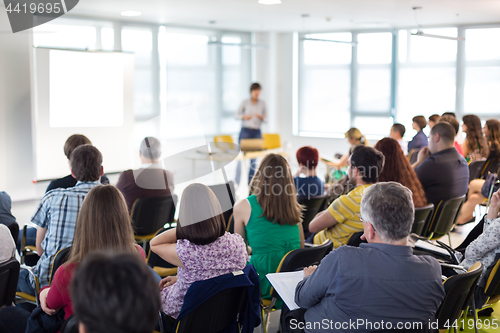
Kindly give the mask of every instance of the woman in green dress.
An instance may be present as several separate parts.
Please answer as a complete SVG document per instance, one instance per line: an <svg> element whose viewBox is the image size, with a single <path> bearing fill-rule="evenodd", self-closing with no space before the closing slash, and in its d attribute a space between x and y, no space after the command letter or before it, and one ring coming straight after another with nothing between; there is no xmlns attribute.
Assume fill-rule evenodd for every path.
<svg viewBox="0 0 500 333"><path fill-rule="evenodd" d="M250 196L237 202L234 207L234 220L235 232L241 235L247 242L249 246L250 262L259 274L262 299L271 299L270 293L271 285L266 278L266 274L275 272L284 256L290 251L304 247L304 238L302 226L302 206L298 203L295 186L289 165L285 158L278 154L270 154L265 156L250 184Z"/></svg>

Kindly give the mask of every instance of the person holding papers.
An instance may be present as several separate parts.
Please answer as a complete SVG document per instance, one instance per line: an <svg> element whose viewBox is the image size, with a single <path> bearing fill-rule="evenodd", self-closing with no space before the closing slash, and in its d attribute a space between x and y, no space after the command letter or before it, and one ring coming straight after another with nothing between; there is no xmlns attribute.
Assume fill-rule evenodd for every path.
<svg viewBox="0 0 500 333"><path fill-rule="evenodd" d="M411 191L397 182L385 182L372 185L366 189L361 202L360 216L364 230L363 237L369 242L358 247L345 246L335 249L321 261L320 265L304 269L304 279L296 286L295 301L299 307L306 310L304 314L304 329L306 333L325 332L365 332L392 329L399 327L408 328L408 325L427 327L429 320L432 320L445 295L441 273L441 267L437 260L429 256L415 256L407 242L414 218L414 208ZM291 319L287 324L296 325ZM285 327L284 332L290 327Z"/></svg>

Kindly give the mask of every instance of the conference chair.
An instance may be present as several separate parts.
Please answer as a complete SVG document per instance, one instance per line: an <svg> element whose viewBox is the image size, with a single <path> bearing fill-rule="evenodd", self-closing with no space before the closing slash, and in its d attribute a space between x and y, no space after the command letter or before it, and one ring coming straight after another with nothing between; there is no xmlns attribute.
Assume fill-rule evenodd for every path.
<svg viewBox="0 0 500 333"><path fill-rule="evenodd" d="M263 149L273 149L280 148L281 146L281 142L280 135L278 134L273 134L265 133L267 134L263 134L262 137L264 141Z"/></svg>
<svg viewBox="0 0 500 333"><path fill-rule="evenodd" d="M498 173L500 165L500 160L497 156L492 158L488 158L485 162L483 167L481 170L479 177L481 179L486 179L487 175L490 173ZM470 177L469 179L474 179Z"/></svg>
<svg viewBox="0 0 500 333"><path fill-rule="evenodd" d="M451 240L450 233L454 226L458 217L461 208L465 199L465 195L458 197L454 198L444 201L440 201L436 207L435 211L430 221L424 228L424 237L433 240L438 239L446 235L448 235L449 242L451 247Z"/></svg>
<svg viewBox="0 0 500 333"><path fill-rule="evenodd" d="M476 318L477 316L477 312L481 311L485 309L490 308L495 304L500 301L500 260L497 260L496 264L495 264L486 278L486 284L484 290L484 295L486 299L483 305L478 309L476 309Z"/></svg>
<svg viewBox="0 0 500 333"><path fill-rule="evenodd" d="M226 231L232 233L234 233L234 214L232 213L229 218L226 224Z"/></svg>
<svg viewBox="0 0 500 333"><path fill-rule="evenodd" d="M70 316L63 324L60 331L62 333L78 333L79 331L79 322L75 314L74 314Z"/></svg>
<svg viewBox="0 0 500 333"><path fill-rule="evenodd" d="M486 162L486 159L479 159L474 161L473 161L468 165L469 169L469 181L480 178L481 174Z"/></svg>
<svg viewBox="0 0 500 333"><path fill-rule="evenodd" d="M19 225L18 223L14 221L8 225L7 226L16 244L18 242L18 238L20 229L19 230Z"/></svg>
<svg viewBox="0 0 500 333"><path fill-rule="evenodd" d="M301 270L306 267L319 264L324 257L332 251L333 247L333 243L331 240L327 240L322 244L318 246L308 247L291 251L286 254L282 259L275 273L286 272L291 272ZM271 287L271 292L272 300L262 300L262 315L263 321L262 325L264 332L267 332L267 328L269 320L269 314L274 311L274 306L279 296L275 290Z"/></svg>
<svg viewBox="0 0 500 333"><path fill-rule="evenodd" d="M22 238L20 250L20 259L21 265L31 266L35 266L37 263L40 257L37 253L36 250L36 246L34 246L26 245L26 238L28 225L24 225L22 232Z"/></svg>
<svg viewBox="0 0 500 333"><path fill-rule="evenodd" d="M432 218L434 210L434 206L435 205L431 204L424 207L415 208L415 214L414 223L413 223L411 232L416 234L420 236L424 236L422 234L425 226L429 221L430 218Z"/></svg>
<svg viewBox="0 0 500 333"><path fill-rule="evenodd" d="M308 225L314 218L323 208L327 199L327 196L319 196L307 199L309 198L304 198L298 199L299 204L305 206L305 210L303 214L303 218L302 225L304 233L304 236L306 239L313 234L309 232Z"/></svg>
<svg viewBox="0 0 500 333"><path fill-rule="evenodd" d="M155 253L149 248L147 256L147 264L159 275L163 278L168 276L177 275L177 267L167 262ZM154 236L162 233L172 228L162 229L157 232Z"/></svg>
<svg viewBox="0 0 500 333"><path fill-rule="evenodd" d="M443 283L445 291L445 297L442 302L436 313L436 318L439 330L449 329L450 331L452 324L462 316L463 312L468 310L470 303L474 307L474 294L478 281L483 270L483 266L480 262L476 262L466 273L454 275L446 279ZM446 265L447 266L452 266L456 268L461 268L460 266ZM454 332L457 332L456 327L454 327Z"/></svg>
<svg viewBox="0 0 500 333"><path fill-rule="evenodd" d="M346 245L357 247L359 247L359 245L363 243L367 243L367 241L366 240L362 240L361 237L364 233L362 230L361 232L357 232L350 235L349 237Z"/></svg>
<svg viewBox="0 0 500 333"><path fill-rule="evenodd" d="M177 203L177 197L174 193L172 196L156 197L141 198L134 201L130 214L135 235L135 241L142 245L146 252L146 246L152 238L156 235L157 231L163 228L168 223L174 222L175 207Z"/></svg>
<svg viewBox="0 0 500 333"><path fill-rule="evenodd" d="M236 201L236 194L233 180L228 182L228 183L213 185L208 186L214 193L218 199L222 209L225 222L228 223L229 219L233 212L233 208Z"/></svg>
<svg viewBox="0 0 500 333"><path fill-rule="evenodd" d="M223 148L226 146L224 145L218 145L221 143L230 143L230 144L234 143L233 139L231 135L216 135L218 136L214 136L214 143L216 144L215 146L219 148Z"/></svg>
<svg viewBox="0 0 500 333"><path fill-rule="evenodd" d="M0 308L4 306L10 306L14 302L16 293L17 284L19 276L20 266L19 262L14 258L12 258L7 261L1 264L0 265Z"/></svg>
<svg viewBox="0 0 500 333"><path fill-rule="evenodd" d="M56 253L53 259L51 267L51 271L49 279L49 285L52 284L52 281L57 270L57 269L68 261L71 248L72 247L68 247L60 250Z"/></svg>
<svg viewBox="0 0 500 333"><path fill-rule="evenodd" d="M423 148L416 148L409 151L408 158L410 162L410 164L412 164L416 163L418 158L418 155L419 151Z"/></svg>

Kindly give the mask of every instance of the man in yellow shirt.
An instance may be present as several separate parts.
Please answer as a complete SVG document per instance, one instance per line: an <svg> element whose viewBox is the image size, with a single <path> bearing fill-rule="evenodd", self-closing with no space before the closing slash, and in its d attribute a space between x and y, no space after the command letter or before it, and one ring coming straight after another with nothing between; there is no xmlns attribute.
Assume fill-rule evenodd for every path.
<svg viewBox="0 0 500 333"><path fill-rule="evenodd" d="M365 189L377 182L385 161L383 154L373 148L361 145L354 148L351 155L348 160L348 166L347 173L349 178L355 182L356 188L347 194L341 196L334 201L327 210L319 213L316 216L309 224L309 231L316 234L314 237L314 244L322 244L326 239L331 239L335 248L345 245L352 234L358 232L363 231L363 225L359 218L361 200Z"/></svg>

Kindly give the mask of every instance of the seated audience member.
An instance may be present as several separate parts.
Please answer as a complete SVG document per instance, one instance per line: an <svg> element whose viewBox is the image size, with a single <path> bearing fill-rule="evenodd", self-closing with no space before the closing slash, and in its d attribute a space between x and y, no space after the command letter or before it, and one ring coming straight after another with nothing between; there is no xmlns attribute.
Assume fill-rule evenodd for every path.
<svg viewBox="0 0 500 333"><path fill-rule="evenodd" d="M305 198L309 199L312 197L323 195L325 184L316 174L316 169L318 165L319 157L318 150L309 146L300 148L297 152L296 157L299 165L299 169L295 175L294 181L297 192L298 198ZM305 177L299 177L302 173Z"/></svg>
<svg viewBox="0 0 500 333"><path fill-rule="evenodd" d="M158 162L161 155L161 144L159 140L153 137L145 137L141 143L140 148L140 156L142 164L138 170L127 170L122 172L116 185L120 190L124 196L130 212L133 205L134 201L141 198L170 196L173 192L174 188L173 177L169 171L164 170Z"/></svg>
<svg viewBox="0 0 500 333"><path fill-rule="evenodd" d="M157 320L160 307L160 300L158 294L158 287L147 266L136 255L128 253L110 253L98 252L87 255L75 272L75 277L71 284L71 299L73 299L74 310L80 324L80 333L106 333L110 332L131 333L138 333L153 332Z"/></svg>
<svg viewBox="0 0 500 333"><path fill-rule="evenodd" d="M399 144L404 154L404 155L408 155L408 143L403 140L403 137L406 131L405 126L399 123L395 123L391 128L390 135L390 137L396 140Z"/></svg>
<svg viewBox="0 0 500 333"><path fill-rule="evenodd" d="M298 204L296 192L289 165L284 157L278 154L268 154L263 159L250 185L250 196L237 202L234 207L234 231L248 241L251 251L250 262L254 267L259 275L261 288L261 294L264 299L271 299L270 293L271 285L265 276L269 273L275 273L283 257L289 252L304 247L304 238L302 224L302 207Z"/></svg>
<svg viewBox="0 0 500 333"><path fill-rule="evenodd" d="M5 262L14 257L15 253L16 246L10 231L4 224L0 224L0 263L1 263Z"/></svg>
<svg viewBox="0 0 500 333"><path fill-rule="evenodd" d="M321 261L320 265L304 268L304 279L296 286L295 302L306 311L304 315L306 325L325 320L335 323L363 322L392 323L394 328L399 323L422 323L426 325L432 320L445 295L441 274L441 267L437 260L429 256L413 256L412 247L406 242L414 220L414 207L410 190L395 182L383 182L367 188L361 202L361 216L363 221L364 237L369 244L361 244L359 248L346 246L335 249ZM376 331L368 326L359 326L352 329L343 329L342 332L368 332ZM312 333L327 331L312 327L305 332Z"/></svg>
<svg viewBox="0 0 500 333"><path fill-rule="evenodd" d="M462 155L463 155L462 147L461 143L460 145L456 139L456 138L459 132L459 128L460 126L458 120L454 117L447 115L441 117L438 122L445 122L451 124L455 131L455 138L454 145L458 152Z"/></svg>
<svg viewBox="0 0 500 333"><path fill-rule="evenodd" d="M452 116L450 117L456 118L456 116L455 112L444 112L441 117L448 116Z"/></svg>
<svg viewBox="0 0 500 333"><path fill-rule="evenodd" d="M70 297L69 285L75 270L84 257L90 252L98 250L114 250L135 253L145 262L145 253L135 242L127 208L123 197L118 189L111 185L98 185L91 189L83 201L76 224L74 238L67 263L58 268L50 285L42 289L39 295L41 308L46 313L51 316L57 313L59 309L64 309L64 320L68 319L73 313L72 299ZM27 322L20 319L12 333L25 332ZM0 311L0 321L10 312Z"/></svg>
<svg viewBox="0 0 500 333"><path fill-rule="evenodd" d="M486 188L486 186L483 192L483 187L485 183L485 179L472 179L469 184L469 188L467 200L463 205L458 219L456 224L464 224L470 221L475 221L473 214L476 205L481 203L486 200L490 193L490 189ZM496 119L488 119L483 129L483 132L487 138L490 151L488 159L497 159L500 155L500 122Z"/></svg>
<svg viewBox="0 0 500 333"><path fill-rule="evenodd" d="M420 116L416 116L411 120L413 121L412 126L413 129L417 131L417 133L413 138L408 144L408 149L409 153L412 149L417 149L425 147L429 146L428 145L428 139L423 130L426 127L427 123L425 117L418 115Z"/></svg>
<svg viewBox="0 0 500 333"><path fill-rule="evenodd" d="M11 209L12 205L12 201L9 195L5 191L0 191L0 223L6 226L10 231L14 240L17 240L17 235L19 232L19 227L16 222L16 218L12 214Z"/></svg>
<svg viewBox="0 0 500 333"><path fill-rule="evenodd" d="M445 122L440 122L433 127L430 134L429 147L424 148L419 152L418 159L414 166L417 175L426 193L427 201L435 206L442 200L448 200L466 194L469 177L469 171L467 163L464 157L460 155L454 147L455 132L453 127L449 124Z"/></svg>
<svg viewBox="0 0 500 333"><path fill-rule="evenodd" d="M64 152L69 162L71 154L75 148L81 145L86 145L84 144L92 145L91 141L84 135L80 134L74 134L69 137L66 141L64 147ZM58 188L67 188L76 186L77 181L71 174L62 178L52 180L47 187L46 192ZM109 184L109 181L105 174L101 178L101 184Z"/></svg>
<svg viewBox="0 0 500 333"><path fill-rule="evenodd" d="M468 162L471 162L483 158L487 158L489 153L489 148L486 140L482 132L481 127L481 123L480 118L474 115L465 115L463 118L462 131L466 133L466 137L462 145L462 154Z"/></svg>
<svg viewBox="0 0 500 333"><path fill-rule="evenodd" d="M369 146L368 140L365 137L360 131L359 129L355 128L351 128L345 133L345 137L348 141L351 146L348 153L342 156L338 162L328 162L324 161L327 166L334 168L340 168L348 166L347 160L351 154L353 147L360 145Z"/></svg>
<svg viewBox="0 0 500 333"><path fill-rule="evenodd" d="M241 235L226 232L226 226L219 201L211 189L204 185L195 183L188 186L184 191L181 198L178 222L176 229L170 229L158 235L150 242L151 250L157 254L166 261L178 267L177 277L167 277L160 282L161 307L164 313L175 319L179 314L183 304L184 297L191 284L197 281L209 279L246 268L248 257L245 243Z"/></svg>
<svg viewBox="0 0 500 333"><path fill-rule="evenodd" d="M81 145L74 150L70 157L71 173L78 181L75 186L67 189L55 189L45 194L31 220L37 226L36 237L36 244L37 252L40 258L33 270L34 275L38 277L41 289L48 285L53 257L59 250L71 246L73 240L77 216L83 201L88 192L94 187L100 184L99 180L103 173L102 156L98 149L90 145ZM35 282L27 270L21 269L19 277L17 291L35 295Z"/></svg>
<svg viewBox="0 0 500 333"><path fill-rule="evenodd" d="M378 180L380 182L387 182L392 181L397 182L410 189L413 194L413 202L416 208L427 206L427 203L424 190L414 170L408 160L404 155L399 147L398 143L393 138L385 138L379 141L378 141L374 148L382 153L385 158L385 163Z"/></svg>
<svg viewBox="0 0 500 333"><path fill-rule="evenodd" d="M434 114L430 116L429 115L428 121L428 125L430 129L432 129L434 125L438 122L441 117L439 115L435 114Z"/></svg>
<svg viewBox="0 0 500 333"><path fill-rule="evenodd" d="M378 151L371 147L357 146L352 150L352 154L349 159L348 177L356 183L356 188L347 194L341 196L334 201L327 210L319 213L309 224L309 231L312 233L318 233L314 237L314 244L318 245L323 243L326 239L331 239L335 248L339 247L346 244L350 235L363 230L363 225L359 218L359 209L361 200L365 190L378 181L379 176L384 166L384 156Z"/></svg>

